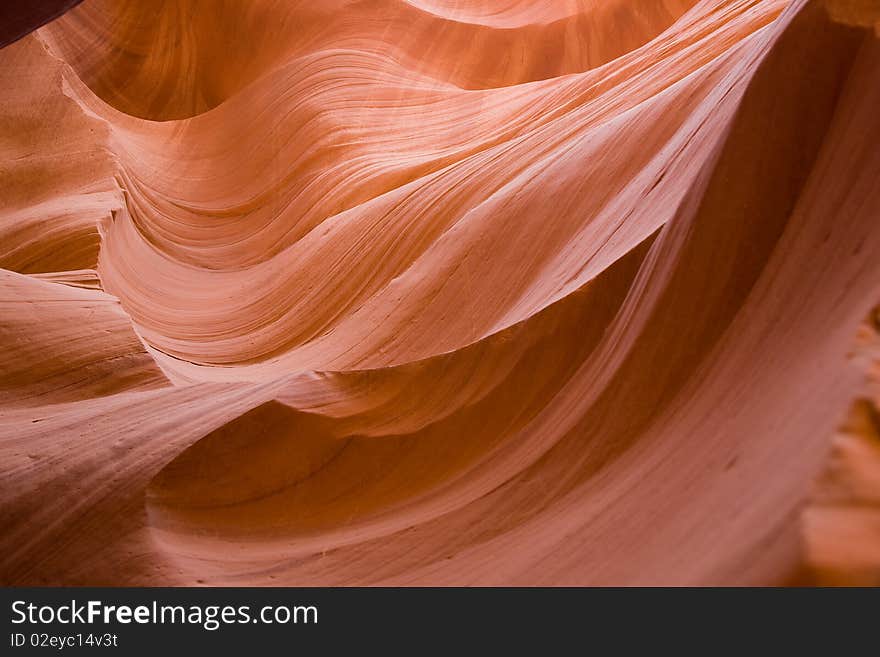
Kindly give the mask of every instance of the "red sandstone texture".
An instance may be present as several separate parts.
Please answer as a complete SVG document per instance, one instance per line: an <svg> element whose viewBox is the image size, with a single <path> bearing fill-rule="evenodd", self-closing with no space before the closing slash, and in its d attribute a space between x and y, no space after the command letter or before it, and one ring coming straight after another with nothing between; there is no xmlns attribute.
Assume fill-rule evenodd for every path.
<svg viewBox="0 0 880 657"><path fill-rule="evenodd" d="M880 579L880 444L876 305L880 295L880 3L873 0L276 0L88 0L0 51L0 579L3 584L224 585L625 585L877 584Z"/></svg>

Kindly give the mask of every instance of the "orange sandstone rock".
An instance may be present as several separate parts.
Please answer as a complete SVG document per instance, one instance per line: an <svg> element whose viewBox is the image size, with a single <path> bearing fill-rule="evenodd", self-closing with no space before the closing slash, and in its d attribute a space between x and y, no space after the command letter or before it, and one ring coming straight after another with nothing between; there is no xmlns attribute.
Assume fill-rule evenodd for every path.
<svg viewBox="0 0 880 657"><path fill-rule="evenodd" d="M862 387L862 372L847 362L855 330L880 295L880 123L880 52L871 3L794 0L411 0L247 1L127 3L89 0L0 52L0 536L0 582L7 584L227 585L772 584L791 582L806 564L835 583L869 584L874 519L817 505L814 482L826 468L836 426ZM855 442L843 451L858 472L870 448ZM847 549L827 547L839 534Z"/></svg>

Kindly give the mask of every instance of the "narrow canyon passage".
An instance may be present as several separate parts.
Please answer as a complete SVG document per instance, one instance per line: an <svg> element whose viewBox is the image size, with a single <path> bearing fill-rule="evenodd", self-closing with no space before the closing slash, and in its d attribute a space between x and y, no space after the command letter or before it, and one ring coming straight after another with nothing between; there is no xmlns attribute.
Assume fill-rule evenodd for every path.
<svg viewBox="0 0 880 657"><path fill-rule="evenodd" d="M740 585L880 583L880 474L875 310L880 298L880 3L856 0L245 0L127 1L39 2L4 22L0 53L0 533L0 583L7 585Z"/></svg>

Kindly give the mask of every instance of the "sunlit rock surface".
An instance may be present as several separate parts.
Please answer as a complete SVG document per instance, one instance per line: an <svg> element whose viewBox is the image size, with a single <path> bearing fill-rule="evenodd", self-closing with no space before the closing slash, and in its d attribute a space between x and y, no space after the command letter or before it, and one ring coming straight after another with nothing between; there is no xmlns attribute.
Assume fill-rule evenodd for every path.
<svg viewBox="0 0 880 657"><path fill-rule="evenodd" d="M0 50L0 579L3 584L230 585L712 584L877 583L878 541L876 397L865 391L872 356L853 358L880 295L880 48L877 2L862 0L240 0L86 1L40 28L51 12L16 20L37 30Z"/></svg>

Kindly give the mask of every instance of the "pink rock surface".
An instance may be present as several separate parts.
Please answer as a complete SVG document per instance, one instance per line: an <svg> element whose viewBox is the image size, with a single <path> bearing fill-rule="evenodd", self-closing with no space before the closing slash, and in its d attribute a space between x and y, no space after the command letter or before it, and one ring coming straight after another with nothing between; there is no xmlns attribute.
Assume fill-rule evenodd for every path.
<svg viewBox="0 0 880 657"><path fill-rule="evenodd" d="M827 516L827 501L850 475L828 474L829 456L854 400L864 398L865 365L851 357L861 321L880 299L880 75L879 4L852 0L430 0L224 1L167 0L145 3L90 0L0 52L0 557L2 584L227 585L696 585L877 582L877 517ZM862 431L859 446L844 450L857 469L861 499L879 500L871 457L877 439Z"/></svg>

